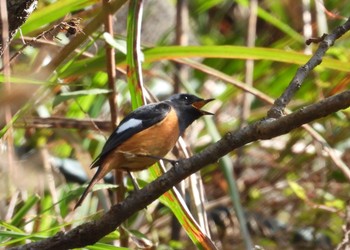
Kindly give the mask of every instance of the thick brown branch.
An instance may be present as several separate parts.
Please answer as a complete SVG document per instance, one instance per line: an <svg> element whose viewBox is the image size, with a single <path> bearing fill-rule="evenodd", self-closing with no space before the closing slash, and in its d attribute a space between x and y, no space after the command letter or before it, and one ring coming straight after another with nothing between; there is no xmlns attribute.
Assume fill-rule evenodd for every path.
<svg viewBox="0 0 350 250"><path fill-rule="evenodd" d="M326 116L350 106L350 89L340 94L328 98L315 104L313 104L291 114L275 119L266 119L256 122L237 131L233 131L228 133L220 140L199 153L188 159L181 160L171 169L163 175L142 189L129 196L122 202L113 206L110 211L97 220L83 224L66 233L59 233L54 236L41 241L32 243L11 249L67 249L86 246L86 244L93 244L101 238L114 230L124 221L136 212L144 208L171 188L190 175L209 164L217 162L219 158L236 149L254 141L268 139L287 133L305 124Z"/></svg>

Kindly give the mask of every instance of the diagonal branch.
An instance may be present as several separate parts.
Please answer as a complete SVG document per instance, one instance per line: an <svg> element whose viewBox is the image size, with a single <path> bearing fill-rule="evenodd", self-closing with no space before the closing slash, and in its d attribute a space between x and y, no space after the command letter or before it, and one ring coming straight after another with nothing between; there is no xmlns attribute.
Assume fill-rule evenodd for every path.
<svg viewBox="0 0 350 250"><path fill-rule="evenodd" d="M327 50L333 45L336 40L342 36L348 31L350 30L350 17L344 24L337 27L331 34L322 36L322 40L318 48L314 54L307 63L298 69L294 77L286 89L281 96L277 99L272 107L268 112L268 117L272 118L276 118L282 116L285 108L289 102L290 102L297 91L301 86L307 76L315 67L321 63L324 56Z"/></svg>
<svg viewBox="0 0 350 250"><path fill-rule="evenodd" d="M295 112L277 119L272 118L260 120L237 131L233 131L226 134L222 139L206 148L206 149L190 158L181 160L170 170L142 189L130 195L122 202L115 205L104 215L98 220L86 223L79 226L66 233L61 232L52 237L36 242L13 248L13 249L68 249L86 246L88 244L93 244L104 236L113 231L124 221L126 220L136 212L144 208L171 188L190 175L209 164L214 163L221 157L234 150L247 144L255 141L268 139L288 133L294 129L298 128L305 124L326 116L343 109L350 107L350 90L325 99L315 104L310 105Z"/></svg>

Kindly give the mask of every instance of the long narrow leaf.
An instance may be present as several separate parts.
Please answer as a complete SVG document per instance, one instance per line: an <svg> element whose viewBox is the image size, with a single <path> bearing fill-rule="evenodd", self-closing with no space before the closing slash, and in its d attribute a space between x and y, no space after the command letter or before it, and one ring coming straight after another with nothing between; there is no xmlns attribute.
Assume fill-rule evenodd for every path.
<svg viewBox="0 0 350 250"><path fill-rule="evenodd" d="M245 60L249 59L258 60L267 60L292 64L301 65L305 64L310 57L300 52L288 51L277 49L253 47L255 48L250 48L239 46L188 46L184 47L178 46L164 46L144 50L145 63L149 63L164 60L171 60L183 58L212 58L235 59ZM100 56L89 59L85 59L77 62L64 72L61 73L60 77L67 77L75 75L83 75L98 70L103 70L103 65L104 57ZM350 63L330 58L324 58L322 62L322 67L339 71L350 72ZM123 56L122 54L118 54L118 66L125 67L126 65L126 61L122 60Z"/></svg>
<svg viewBox="0 0 350 250"><path fill-rule="evenodd" d="M28 198L28 199L24 204L14 216L12 219L11 224L15 226L19 225L19 224L24 217L27 213L40 199L41 198L37 195L32 195L32 196Z"/></svg>
<svg viewBox="0 0 350 250"><path fill-rule="evenodd" d="M205 234L189 211L185 202L175 188L173 188L164 194L160 197L160 201L168 207L173 213L176 217L191 240L196 245L198 249L217 249L209 237ZM154 165L150 170L153 178L160 176L163 173L158 165Z"/></svg>
<svg viewBox="0 0 350 250"><path fill-rule="evenodd" d="M142 71L140 57L140 35L142 12L142 0L131 0L129 5L129 9L127 21L127 54L126 58L127 64L127 77L128 85L131 97L132 105L133 109L135 109L143 104L142 92L143 88L142 77Z"/></svg>

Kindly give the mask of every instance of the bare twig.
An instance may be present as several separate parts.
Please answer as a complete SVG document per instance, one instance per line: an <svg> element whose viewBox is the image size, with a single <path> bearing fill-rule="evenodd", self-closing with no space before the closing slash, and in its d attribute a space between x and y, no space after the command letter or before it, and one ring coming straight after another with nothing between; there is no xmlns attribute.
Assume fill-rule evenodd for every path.
<svg viewBox="0 0 350 250"><path fill-rule="evenodd" d="M268 118L277 118L283 115L285 107L286 107L293 97L298 89L300 88L303 82L311 70L313 69L322 62L322 59L328 49L334 44L335 40L345 34L350 28L350 17L344 24L337 27L334 32L326 36L320 44L316 52L315 53L306 64L298 69L296 74L282 95L277 99L272 107L268 112Z"/></svg>
<svg viewBox="0 0 350 250"><path fill-rule="evenodd" d="M328 17L328 18L342 20L346 19L347 18L338 14L340 13L334 13L328 10L325 6L323 1L319 0L317 0L316 2L315 0L316 5L320 7L325 13Z"/></svg>
<svg viewBox="0 0 350 250"><path fill-rule="evenodd" d="M14 126L20 128L60 128L69 129L71 128L83 130L92 130L103 131L107 132L112 130L110 121L105 120L87 119L77 119L62 117L50 117L46 118L40 117L33 117L31 118L27 118L24 120L20 120L15 123Z"/></svg>
<svg viewBox="0 0 350 250"><path fill-rule="evenodd" d="M12 248L12 250L19 249L51 249L68 249L85 246L88 244L93 244L101 238L114 230L124 221L138 211L144 208L176 184L207 165L215 162L220 158L233 150L253 141L268 139L287 133L305 124L333 113L350 106L350 89L340 94L332 96L317 103L310 105L291 114L275 119L267 119L256 122L237 131L233 131L228 133L220 140L216 143L211 145L201 152L190 158L181 160L170 170L142 189L128 196L124 201L113 206L110 211L97 220L83 224L66 233L61 232L44 240Z"/></svg>
<svg viewBox="0 0 350 250"><path fill-rule="evenodd" d="M50 155L48 151L47 147L42 147L38 150L40 150L40 154L43 164L48 187L54 204L58 203L59 199L58 197L58 193L55 185L55 181L52 169L50 162ZM61 211L60 206L54 206L55 215L59 224L63 225L64 224L64 220L61 214L62 214Z"/></svg>
<svg viewBox="0 0 350 250"><path fill-rule="evenodd" d="M343 229L344 230L344 234L342 242L337 246L336 250L349 250L350 242L350 203L348 202L346 209L346 223Z"/></svg>
<svg viewBox="0 0 350 250"><path fill-rule="evenodd" d="M115 51L113 47L106 42L105 46L106 54L106 60L108 79L108 86L110 91L111 91L108 97L110 110L111 120L111 126L113 130L116 128L117 120L117 104L116 99L117 95L115 83L116 83L116 70ZM113 22L113 13L110 12L110 6L109 0L103 0L103 8L105 12L104 22L104 26L105 32L110 34L111 37L114 37ZM114 201L118 202L122 201L125 195L125 189L123 181L123 172L119 171L114 171L115 179L115 183L118 187L117 191L115 192ZM120 233L120 246L124 247L128 247L128 235L121 226Z"/></svg>
<svg viewBox="0 0 350 250"><path fill-rule="evenodd" d="M113 47L111 46L106 42L105 47L106 45L105 51L106 49L106 62L108 78L108 86L110 91L109 96L109 102L111 117L111 125L114 130L116 128L117 116L117 104L115 99L117 95L115 86L116 78L115 55L115 51ZM112 38L114 33L113 28L113 16L110 12L109 0L103 0L103 8L105 12L105 23L104 21L105 28L105 32L110 34Z"/></svg>
<svg viewBox="0 0 350 250"><path fill-rule="evenodd" d="M233 196L238 198L236 200L232 200L233 206L240 226L241 234L243 238L245 243L246 249L253 249L253 242L249 233L247 220L245 215L240 200L239 202L240 195L238 190L236 181L233 177L235 173L230 173L232 180L228 182L231 192L237 193ZM249 4L249 12L247 40L247 47L251 48L255 46L257 17L258 1L256 0L251 0ZM251 104L253 100L253 96L247 92L243 92L241 104L240 117L240 121L239 128L246 126L246 122L250 114ZM245 85L252 88L254 79L253 80L254 72L254 60L246 60L245 65ZM242 159L244 159L244 149L240 147L237 151L237 158L234 164L236 168L242 166Z"/></svg>
<svg viewBox="0 0 350 250"><path fill-rule="evenodd" d="M320 37L312 37L306 40L306 45L310 45L312 43L319 43L323 41L327 35L328 34L324 34Z"/></svg>
<svg viewBox="0 0 350 250"><path fill-rule="evenodd" d="M176 15L175 44L180 46L184 46L188 45L189 18L188 5L188 1L186 0L177 0L176 7ZM175 61L175 70L173 78L174 78L174 90L175 94L180 92L180 88L181 82L185 81L185 83L188 79L188 68L183 65L184 64L176 63Z"/></svg>
<svg viewBox="0 0 350 250"><path fill-rule="evenodd" d="M77 47L85 41L88 36L89 36L100 27L104 19L104 12L102 11L96 15L97 16L90 21L84 28L82 32L78 34L64 47L60 51L53 59L42 71L40 75L40 79L46 79ZM110 0L110 11L113 13L123 6L122 5L127 1L126 0Z"/></svg>
<svg viewBox="0 0 350 250"><path fill-rule="evenodd" d="M196 173L195 175L191 175L189 179L179 184L184 188L179 189L185 190L184 185L186 181L189 183L188 194L191 200L191 215L188 215L190 219L193 216L201 227L207 236L210 237L210 233L208 220L206 212L204 208L204 194L205 192L200 173ZM187 46L189 42L189 11L188 0L176 0L175 39L174 43L179 46ZM181 83L188 82L189 72L189 68L185 65L180 63L174 62L173 85L173 92L177 93L181 92ZM180 223L172 223L172 233L171 240L179 240L181 229ZM179 148L183 151L184 155L189 155L190 153L186 144L182 137L179 141ZM184 191L180 194L174 190L173 195L180 195L185 196ZM182 202L184 201L178 197L178 202Z"/></svg>
<svg viewBox="0 0 350 250"><path fill-rule="evenodd" d="M52 40L56 37L59 32L65 31L67 35L67 36L74 35L82 31L79 26L80 22L80 19L76 18L72 18L71 20L67 21L62 21L62 22L43 32L23 45L17 52L12 55L8 63L9 64L22 53L23 53L24 49L29 46L34 46L37 42L37 41L41 39ZM0 72L4 70L3 66L1 69L0 67Z"/></svg>
<svg viewBox="0 0 350 250"><path fill-rule="evenodd" d="M254 47L255 45L256 36L256 32L257 12L258 4L257 0L251 0L250 3L249 9L250 11L248 23L247 48L248 47ZM249 117L251 104L252 100L252 96L245 92L244 91L242 103L241 118L240 116L241 122L241 126L244 126L245 124L246 119ZM245 68L245 84L251 87L253 86L254 66L254 60L251 60L251 59L246 61Z"/></svg>
<svg viewBox="0 0 350 250"><path fill-rule="evenodd" d="M2 32L1 39L5 45L2 52L2 58L1 62L4 66L4 74L5 82L4 80L6 95L10 95L11 91L11 85L10 81L11 71L9 66L7 65L10 59L10 55L9 46L7 46L7 42L8 42L10 38L9 29L9 24L7 6L7 0L0 0L0 10L1 32ZM7 149L8 165L7 163L8 171L8 178L6 178L7 181L11 179L11 176L15 174L14 153L14 147L13 128L14 127L10 126L7 132L7 143L8 151ZM4 107L5 111L5 118L6 124L10 124L12 120L12 113L10 105L6 104ZM10 187L9 183L5 186L9 189L4 191L6 192L9 191Z"/></svg>

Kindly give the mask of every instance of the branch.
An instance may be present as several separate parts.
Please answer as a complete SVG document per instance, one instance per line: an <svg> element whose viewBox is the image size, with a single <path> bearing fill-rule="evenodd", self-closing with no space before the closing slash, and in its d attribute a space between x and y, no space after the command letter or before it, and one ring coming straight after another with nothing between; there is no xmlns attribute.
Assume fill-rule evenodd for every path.
<svg viewBox="0 0 350 250"><path fill-rule="evenodd" d="M350 204L348 201L348 204L346 208L346 222L343 229L344 230L344 234L342 242L339 243L336 249L337 250L348 250L349 248L348 249L350 242Z"/></svg>
<svg viewBox="0 0 350 250"><path fill-rule="evenodd" d="M99 131L101 130L106 132L112 130L113 128L110 121L106 120L92 119L91 118L85 119L78 119L62 117L57 117L51 116L53 117L31 117L20 120L13 125L18 128L59 128L70 129L91 130L95 130Z"/></svg>
<svg viewBox="0 0 350 250"><path fill-rule="evenodd" d="M287 88L284 92L275 102L272 108L268 112L268 118L277 118L283 115L285 107L286 107L302 84L307 76L311 71L313 69L322 62L322 58L323 58L326 52L334 43L334 42L348 31L350 30L350 17L344 24L337 27L330 35L324 35L319 39L323 39L318 48L314 54L305 65L299 68L295 76L290 83Z"/></svg>
<svg viewBox="0 0 350 250"><path fill-rule="evenodd" d="M266 119L256 122L237 131L233 131L226 134L222 139L206 148L206 149L190 158L181 160L170 170L142 189L133 193L122 202L115 205L105 214L98 220L86 223L79 226L66 233L60 232L55 235L44 240L12 248L20 250L25 249L68 249L86 246L88 244L93 244L104 236L113 231L124 221L126 220L136 212L144 208L163 194L181 181L209 164L217 162L221 157L234 150L248 143L255 141L268 139L285 134L305 124L326 116L343 109L350 107L350 90L344 92L303 108L291 114L276 119L272 118Z"/></svg>

